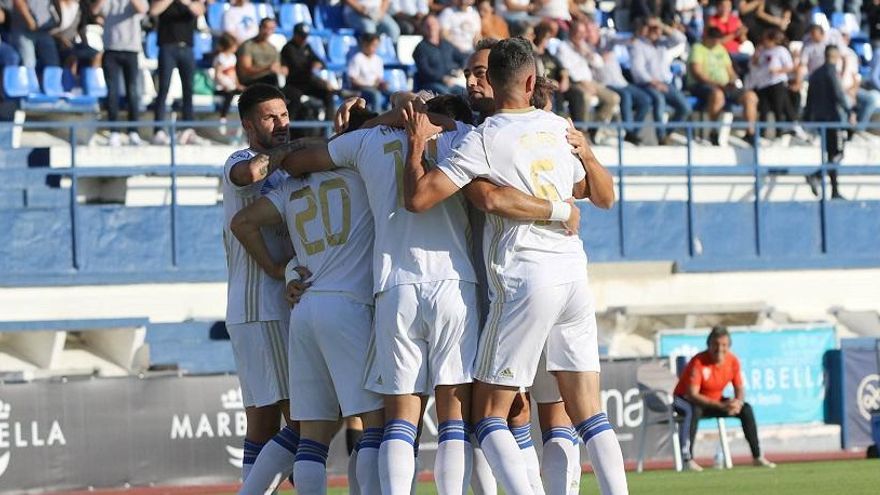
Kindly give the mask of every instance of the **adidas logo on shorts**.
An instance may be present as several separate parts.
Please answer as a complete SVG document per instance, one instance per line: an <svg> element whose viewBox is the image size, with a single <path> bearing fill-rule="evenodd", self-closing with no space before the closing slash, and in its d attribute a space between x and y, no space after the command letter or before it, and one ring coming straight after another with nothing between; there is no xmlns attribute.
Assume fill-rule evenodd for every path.
<svg viewBox="0 0 880 495"><path fill-rule="evenodd" d="M514 375L513 371L509 368L506 368L500 372L498 376L502 378L514 379Z"/></svg>

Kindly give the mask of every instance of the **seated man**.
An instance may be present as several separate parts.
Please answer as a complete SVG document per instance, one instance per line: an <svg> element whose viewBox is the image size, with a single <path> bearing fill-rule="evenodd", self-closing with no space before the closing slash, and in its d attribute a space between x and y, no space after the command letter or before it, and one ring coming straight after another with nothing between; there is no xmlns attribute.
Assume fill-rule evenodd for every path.
<svg viewBox="0 0 880 495"><path fill-rule="evenodd" d="M744 401L744 389L741 376L739 360L730 352L731 340L728 330L724 327L716 326L711 331L707 339L708 349L694 356L687 365L674 391L674 400L673 405L677 413L685 417L679 432L683 460L687 469L698 471L703 470L693 459L693 447L699 419L706 417L712 418L723 417L738 417L742 423L744 434L751 450L754 465L772 468L776 465L763 457L760 451L756 422L750 405ZM723 392L729 383L733 384L735 398L723 398Z"/></svg>
<svg viewBox="0 0 880 495"><path fill-rule="evenodd" d="M758 96L754 91L742 89L742 85L736 74L729 54L721 43L722 35L720 30L710 26L706 31L702 41L693 46L689 58L688 83L690 92L704 103L710 122L715 122L721 114L728 102L735 102L743 105L745 118L748 124L745 140L753 145L757 115ZM718 130L713 128L710 139L713 145L718 146Z"/></svg>

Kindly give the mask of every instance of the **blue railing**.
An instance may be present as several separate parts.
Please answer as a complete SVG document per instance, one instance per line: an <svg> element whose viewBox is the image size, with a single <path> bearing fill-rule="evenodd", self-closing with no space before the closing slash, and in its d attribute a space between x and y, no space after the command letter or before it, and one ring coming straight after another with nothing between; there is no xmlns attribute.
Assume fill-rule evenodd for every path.
<svg viewBox="0 0 880 495"><path fill-rule="evenodd" d="M720 128L716 123L669 123L666 127L684 129L686 139L684 164L668 166L607 165L616 180L618 202L609 214L583 205L582 237L593 261L670 260L684 270L717 270L880 266L880 219L880 201L840 202L826 200L824 180L818 202L768 203L759 194L767 175L806 175L831 169L824 151L825 128L844 128L834 124L804 124L804 129L818 131L823 144L819 164L762 165L760 143L752 149L750 165L696 164L694 159L695 131ZM77 131L110 127L107 122L19 123L25 129L66 130L70 147L70 168L0 168L0 181L5 184L6 174L23 174L29 184L39 184L51 176L72 178L67 206L56 208L49 229L70 237L66 242L55 238L59 250L69 242L70 260L65 264L54 258L51 263L40 263L40 239L17 239L0 249L0 286L54 284L115 283L223 280L222 244L219 238L222 209L219 205L196 207L179 205L178 178L188 176L221 176L221 164L179 164L177 144L170 143L170 159L161 163L132 166L83 166L77 162ZM79 204L77 178L146 175L170 177L170 204L166 208L99 206ZM694 178L705 176L751 176L755 194L751 206L744 202L699 203L694 200ZM632 201L626 195L629 178L641 176L684 176L687 193L685 201ZM141 222L146 233L140 238L128 239L114 247L113 225L98 233L83 217L103 222L121 215L131 226ZM28 221L21 209L0 210L0 228L10 228L14 237ZM880 176L880 166L873 164L848 164L838 169L841 176ZM217 122L169 122L162 125L172 137L178 129L216 127ZM766 232L788 224L805 225L806 241L791 230L782 241ZM623 147L624 126L610 125L617 133L617 163L625 163L624 155L638 149ZM292 127L331 129L327 122L296 122ZM841 219L860 234L853 239L842 239ZM800 217L811 213L816 204L819 210L816 226ZM147 127L142 123L116 123L112 127L121 129ZM58 212L69 216L67 223L57 220ZM1 123L1 131L17 124ZM771 126L780 130L791 124L780 124ZM797 248L787 253L787 241ZM809 242L817 236L817 247ZM708 256L703 242L710 244ZM111 255L117 247L119 258ZM758 132L768 125L758 124Z"/></svg>

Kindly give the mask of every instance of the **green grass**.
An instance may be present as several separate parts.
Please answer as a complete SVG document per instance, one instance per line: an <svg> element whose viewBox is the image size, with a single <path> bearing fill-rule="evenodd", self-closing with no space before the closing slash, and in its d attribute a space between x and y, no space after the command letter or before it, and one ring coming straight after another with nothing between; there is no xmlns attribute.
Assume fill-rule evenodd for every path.
<svg viewBox="0 0 880 495"><path fill-rule="evenodd" d="M675 495L724 495L728 494L745 495L805 495L812 494L875 495L880 494L880 460L857 460L782 464L775 469L758 468L743 466L728 471L709 468L700 473L689 472L679 473L669 470L638 473L628 473L630 492L634 495L670 494ZM591 475L582 477L581 494L599 494L595 478ZM418 488L418 495L436 494L433 484L423 483ZM344 495L348 490L335 488L328 491L328 495ZM286 495L294 492L282 492Z"/></svg>

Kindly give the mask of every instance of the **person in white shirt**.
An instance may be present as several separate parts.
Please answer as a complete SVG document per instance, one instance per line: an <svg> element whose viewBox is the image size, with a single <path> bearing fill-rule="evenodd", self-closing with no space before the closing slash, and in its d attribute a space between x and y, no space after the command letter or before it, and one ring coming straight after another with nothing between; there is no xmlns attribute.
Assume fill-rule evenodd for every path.
<svg viewBox="0 0 880 495"><path fill-rule="evenodd" d="M353 89L358 90L375 112L380 112L385 105L387 85L384 79L384 65L382 59L377 54L380 41L379 36L375 34L365 33L360 37L360 51L353 56L348 62L347 73L350 82Z"/></svg>
<svg viewBox="0 0 880 495"><path fill-rule="evenodd" d="M543 353L548 371L554 374L566 408L587 448L603 494L623 494L628 492L621 449L605 413L601 412L598 349L593 299L587 284L586 258L581 240L567 235L558 222L542 223L511 220L489 215L483 242L492 303L486 327L481 336L475 379L472 409L476 435L497 478L509 495L530 495L534 493L520 449L505 420L519 388L532 385ZM486 119L476 131L469 134L449 159L426 171L419 160L427 139L437 130L418 112L409 113L410 148L404 181L406 207L411 211L431 213L433 207L476 179L485 179L552 201L551 221L564 217L567 203L559 200L570 196L589 197L598 205L609 209L613 202L613 182L609 173L594 160L583 164L574 156L566 138L569 125L565 119L530 106L536 75L531 45L523 39L514 38L498 42L489 54L488 77L494 91L496 114Z"/></svg>
<svg viewBox="0 0 880 495"><path fill-rule="evenodd" d="M453 0L450 6L444 9L438 17L443 37L461 52L467 54L473 51L475 42L480 38L482 25L480 15L473 6L475 0Z"/></svg>
<svg viewBox="0 0 880 495"><path fill-rule="evenodd" d="M797 118L797 111L794 106L789 88L789 78L794 75L796 68L791 55L787 48L781 44L785 37L779 28L769 28L763 34L758 48L750 61L750 70L746 84L747 88L755 90L758 96L759 120L766 121L768 113L772 112L775 117L775 122L795 122ZM778 131L783 135L791 135L797 132L795 128L787 127Z"/></svg>
<svg viewBox="0 0 880 495"><path fill-rule="evenodd" d="M248 0L232 0L229 7L223 14L222 23L223 31L230 34L235 37L239 45L257 36L259 29L260 18L258 17L256 6Z"/></svg>
<svg viewBox="0 0 880 495"><path fill-rule="evenodd" d="M343 17L346 24L360 34L366 33L375 34L384 34L390 37L396 42L401 33L400 28L389 12L390 0L343 0L345 6L343 10Z"/></svg>

